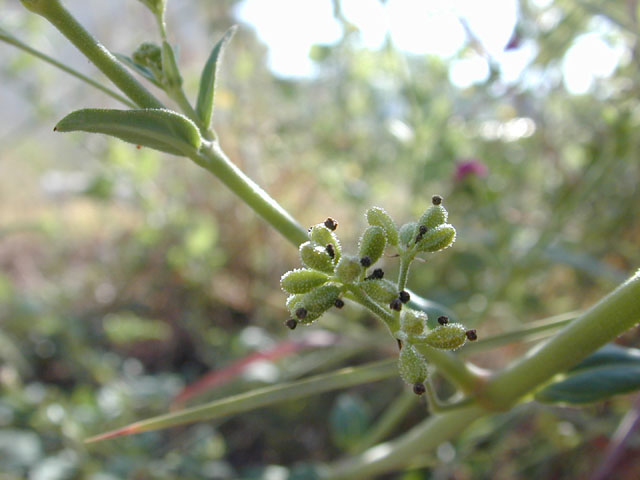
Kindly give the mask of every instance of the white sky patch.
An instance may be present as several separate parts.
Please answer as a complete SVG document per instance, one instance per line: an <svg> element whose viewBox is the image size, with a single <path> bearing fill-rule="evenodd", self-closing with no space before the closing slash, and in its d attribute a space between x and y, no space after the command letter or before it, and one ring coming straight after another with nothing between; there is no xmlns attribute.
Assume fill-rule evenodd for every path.
<svg viewBox="0 0 640 480"><path fill-rule="evenodd" d="M378 0L342 0L344 16L359 28L361 43L364 48L379 49L388 34L397 48L407 53L417 55L434 55L451 60L450 81L461 89L487 80L489 73L487 61L479 55L454 59L466 43L466 33L459 19L464 20L483 47L500 66L502 82L511 83L518 81L536 54L536 44L527 41L516 50L504 51L516 25L518 12L517 0L451 0L447 2L432 0L390 0L384 5ZM243 0L236 9L238 19L252 25L260 39L269 47L269 66L275 74L284 77L308 77L314 75L314 65L308 55L313 44L332 45L342 37L342 28L333 16L332 0ZM591 88L596 78L607 77L614 71L627 51L622 45L611 46L604 41L602 35L608 33L596 27L597 33L580 36L563 58L562 71L567 91L576 94L585 93ZM545 10L550 2L546 0L535 0L538 7Z"/></svg>
<svg viewBox="0 0 640 480"><path fill-rule="evenodd" d="M449 69L449 78L452 84L453 84L460 88L465 88L469 87L475 83L482 83L488 79L490 72L489 66L486 60L482 57L478 56L460 59L452 62Z"/></svg>
<svg viewBox="0 0 640 480"><path fill-rule="evenodd" d="M571 94L586 94L592 87L596 79L610 76L615 70L625 53L625 48L610 45L597 34L589 34L578 37L566 53L563 61L562 68L565 87Z"/></svg>

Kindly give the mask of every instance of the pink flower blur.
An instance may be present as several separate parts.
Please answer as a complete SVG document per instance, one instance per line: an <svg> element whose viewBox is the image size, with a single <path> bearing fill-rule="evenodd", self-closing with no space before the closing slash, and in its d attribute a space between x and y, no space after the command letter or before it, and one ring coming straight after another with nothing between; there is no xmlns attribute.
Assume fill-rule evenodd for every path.
<svg viewBox="0 0 640 480"><path fill-rule="evenodd" d="M459 182L463 180L469 176L486 177L488 174L488 167L482 162L476 159L471 159L467 160L457 162L455 173L454 176L454 180Z"/></svg>

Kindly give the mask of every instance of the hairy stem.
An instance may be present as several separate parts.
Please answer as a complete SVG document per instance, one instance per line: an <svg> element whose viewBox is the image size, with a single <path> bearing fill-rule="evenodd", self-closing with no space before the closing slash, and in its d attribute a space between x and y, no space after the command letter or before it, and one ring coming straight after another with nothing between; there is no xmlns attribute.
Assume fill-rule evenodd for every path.
<svg viewBox="0 0 640 480"><path fill-rule="evenodd" d="M119 61L73 17L69 11L64 8L59 0L21 0L24 6L30 10L44 17L56 28L98 68L126 95L138 106L144 108L164 108L163 104L157 99L133 77Z"/></svg>
<svg viewBox="0 0 640 480"><path fill-rule="evenodd" d="M90 85L115 99L116 100L132 108L136 108L135 104L125 97L72 68L37 50L29 46L12 36L4 32L0 28L0 40L16 47L42 60L67 73Z"/></svg>

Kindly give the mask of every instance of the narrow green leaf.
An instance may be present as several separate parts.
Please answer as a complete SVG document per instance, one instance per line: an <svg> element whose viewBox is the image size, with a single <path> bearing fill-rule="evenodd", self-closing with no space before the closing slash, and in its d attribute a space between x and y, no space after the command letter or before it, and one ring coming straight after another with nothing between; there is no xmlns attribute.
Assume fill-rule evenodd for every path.
<svg viewBox="0 0 640 480"><path fill-rule="evenodd" d="M640 388L640 350L621 347L616 345L607 345L584 360L568 372L568 376L562 380L551 384L536 393L535 398L538 402L551 403L583 404L601 401L618 394L630 393Z"/></svg>
<svg viewBox="0 0 640 480"><path fill-rule="evenodd" d="M146 67L135 62L131 57L118 53L114 53L114 56L122 63L129 68L142 76L148 80L156 86L162 88L161 84L150 69Z"/></svg>
<svg viewBox="0 0 640 480"><path fill-rule="evenodd" d="M194 150L198 150L202 141L198 129L192 121L182 115L175 112L163 109L117 110L93 109L84 109L73 112L61 120L53 130L61 132L82 131L93 133L100 133L116 137L127 142L151 148L176 155L186 155Z"/></svg>
<svg viewBox="0 0 640 480"><path fill-rule="evenodd" d="M397 374L396 360L392 359L368 364L363 366L346 368L330 373L315 376L304 380L257 389L246 393L235 395L199 406L137 422L122 428L87 439L84 443L90 443L116 437L172 427L201 421L205 421L256 409L280 402L295 400L324 392L385 379Z"/></svg>
<svg viewBox="0 0 640 480"><path fill-rule="evenodd" d="M238 26L232 26L224 35L218 43L214 46L202 72L199 89L196 107L196 111L205 126L209 126L211 121L214 105L214 99L219 61L222 57L224 50L234 34Z"/></svg>

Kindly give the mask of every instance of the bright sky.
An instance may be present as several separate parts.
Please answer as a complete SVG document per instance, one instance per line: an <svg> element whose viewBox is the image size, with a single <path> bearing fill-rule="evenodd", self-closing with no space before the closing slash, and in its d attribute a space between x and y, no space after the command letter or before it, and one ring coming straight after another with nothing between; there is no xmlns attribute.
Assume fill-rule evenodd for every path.
<svg viewBox="0 0 640 480"><path fill-rule="evenodd" d="M464 20L492 57L501 65L503 81L515 82L536 53L534 45L525 43L515 50L503 51L513 32L517 17L517 0L388 0L384 6L379 0L342 0L343 11L346 18L359 28L362 46L373 49L379 49L388 33L397 48L411 54L421 55L430 54L446 58L454 57L464 45L466 35L460 19ZM269 64L274 73L284 77L308 77L314 74L314 64L309 58L310 47L315 44L331 44L337 42L342 34L341 25L333 18L332 0L243 0L236 12L238 18L254 27L259 37L269 47ZM594 25L594 33L580 37L567 53L562 64L564 82L569 91L576 94L588 92L596 78L610 75L626 52L622 45L610 46L603 37L610 33L610 25ZM482 56L477 55L451 61L450 80L461 89L485 80L489 74L487 62ZM547 6L550 1L534 0L541 7ZM549 11L549 23L554 23L552 7Z"/></svg>

